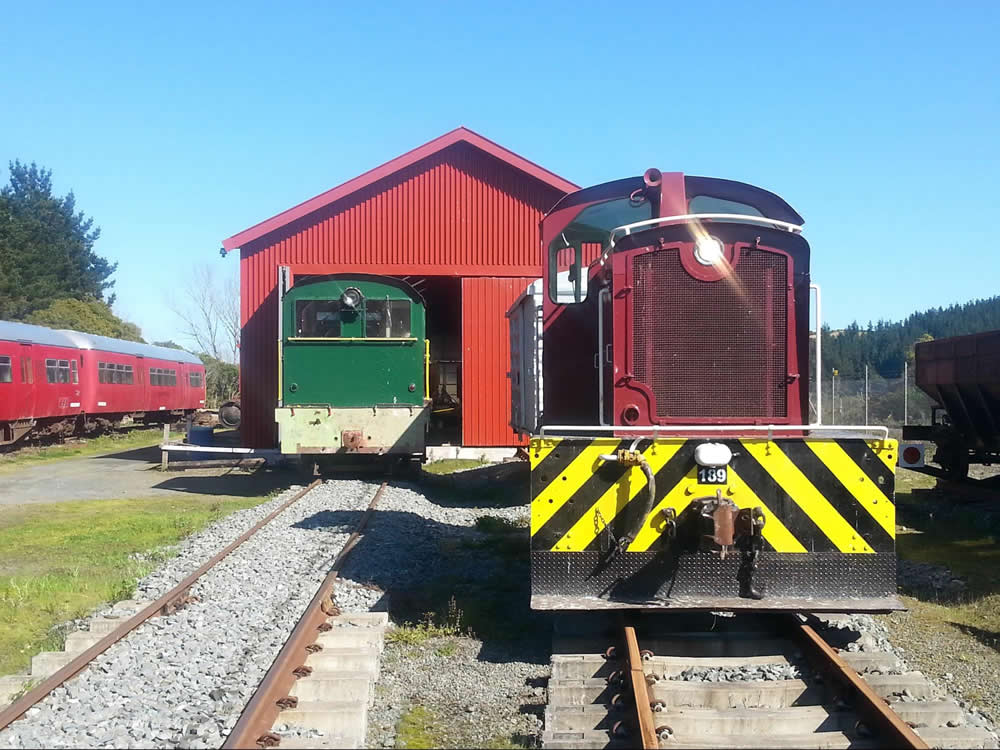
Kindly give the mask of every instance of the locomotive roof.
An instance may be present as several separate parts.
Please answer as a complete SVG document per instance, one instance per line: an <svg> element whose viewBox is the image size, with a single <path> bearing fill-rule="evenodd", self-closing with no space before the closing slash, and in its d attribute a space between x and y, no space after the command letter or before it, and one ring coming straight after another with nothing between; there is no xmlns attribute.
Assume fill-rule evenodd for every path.
<svg viewBox="0 0 1000 750"><path fill-rule="evenodd" d="M59 330L36 325L10 321L0 321L0 340L17 341L26 341L36 344L65 347L84 350L94 350L195 364L202 364L201 359L187 351L116 339L98 335L68 330Z"/></svg>

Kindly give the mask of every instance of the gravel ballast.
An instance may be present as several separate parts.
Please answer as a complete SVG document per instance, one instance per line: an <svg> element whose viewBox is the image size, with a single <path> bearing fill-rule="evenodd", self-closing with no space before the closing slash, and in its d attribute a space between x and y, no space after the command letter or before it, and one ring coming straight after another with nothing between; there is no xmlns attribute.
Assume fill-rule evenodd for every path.
<svg viewBox="0 0 1000 750"><path fill-rule="evenodd" d="M58 688L0 735L0 747L219 747L222 743L354 527L378 485L370 481L336 481L317 486L234 551L193 585L190 603L174 613L145 622L63 686ZM153 598L163 594L204 561L286 500L299 488L293 488L271 502L235 514L191 537L177 547L177 556L139 583L137 597Z"/></svg>
<svg viewBox="0 0 1000 750"><path fill-rule="evenodd" d="M540 715L545 702L544 680L548 673L550 639L545 628L523 637L516 633L465 634L464 621L458 635L426 638L417 643L397 642L388 631L374 706L368 712L368 747L403 747L403 737L397 737L397 727L408 718L426 726L426 746L478 747L515 742L534 747L541 730ZM528 549L527 506L517 485L504 505L477 505L472 491L466 505L435 499L434 493L418 487L400 487L382 500L362 542L347 561L333 598L344 610L385 598L392 612L403 603L395 600L439 577L459 579L459 605L477 581L491 586L503 581L513 587L510 606L537 623L539 615L528 608L528 575L523 560L513 561L497 552L492 543L505 535L492 535L476 528L476 519L488 515L520 526L509 533L515 549ZM440 608L440 601L406 602L414 610Z"/></svg>

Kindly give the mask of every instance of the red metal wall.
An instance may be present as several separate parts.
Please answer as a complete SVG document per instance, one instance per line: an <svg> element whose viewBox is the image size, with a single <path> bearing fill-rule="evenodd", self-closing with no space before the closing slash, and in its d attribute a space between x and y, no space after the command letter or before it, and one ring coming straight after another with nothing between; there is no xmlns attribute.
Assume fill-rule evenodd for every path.
<svg viewBox="0 0 1000 750"><path fill-rule="evenodd" d="M536 277L512 278L464 278L462 282L462 304L463 308L462 337L463 346L462 391L463 446L509 446L526 444L519 440L510 426L511 393L508 373L510 366L509 323L505 314L516 299Z"/></svg>
<svg viewBox="0 0 1000 750"><path fill-rule="evenodd" d="M277 308L276 279L278 265L289 265L294 273L361 272L394 275L440 275L533 278L541 275L538 224L542 216L564 193L461 141L330 205L241 247L241 391L244 444L256 447L273 447L277 436L272 414L277 399ZM500 443L475 442L477 446L514 444L507 423L509 405L504 405L502 419L497 407L478 408L473 398L496 399L496 395L477 387L463 389L467 436L480 440L506 430ZM495 325L503 329L503 359L473 365L483 382L496 382L498 372L506 380L506 321L498 304L472 319L466 312L464 319L482 325L485 315L499 314ZM494 378L486 378L485 366L494 368Z"/></svg>

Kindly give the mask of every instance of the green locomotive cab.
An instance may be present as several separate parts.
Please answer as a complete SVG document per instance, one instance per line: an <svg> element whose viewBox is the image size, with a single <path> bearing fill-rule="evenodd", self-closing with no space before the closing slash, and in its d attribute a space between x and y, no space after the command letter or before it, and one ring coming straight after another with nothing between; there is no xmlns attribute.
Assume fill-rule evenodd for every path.
<svg viewBox="0 0 1000 750"><path fill-rule="evenodd" d="M425 300L403 280L358 274L295 278L295 285L289 286L290 273L284 268L280 271L278 403L275 413L281 453L308 456L359 454L423 457L431 407L427 376L429 344L426 335Z"/></svg>

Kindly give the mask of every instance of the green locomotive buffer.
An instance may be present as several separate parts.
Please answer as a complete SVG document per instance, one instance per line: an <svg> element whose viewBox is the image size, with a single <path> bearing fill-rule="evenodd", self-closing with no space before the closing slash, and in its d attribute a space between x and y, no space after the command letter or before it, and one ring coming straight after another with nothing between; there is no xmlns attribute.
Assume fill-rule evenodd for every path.
<svg viewBox="0 0 1000 750"><path fill-rule="evenodd" d="M404 282L360 275L337 275L298 284L282 294L281 305L279 357L279 402L275 412L282 454L423 454L430 409L427 378L428 354L424 300ZM353 307L347 302L355 293L360 291L360 299Z"/></svg>

